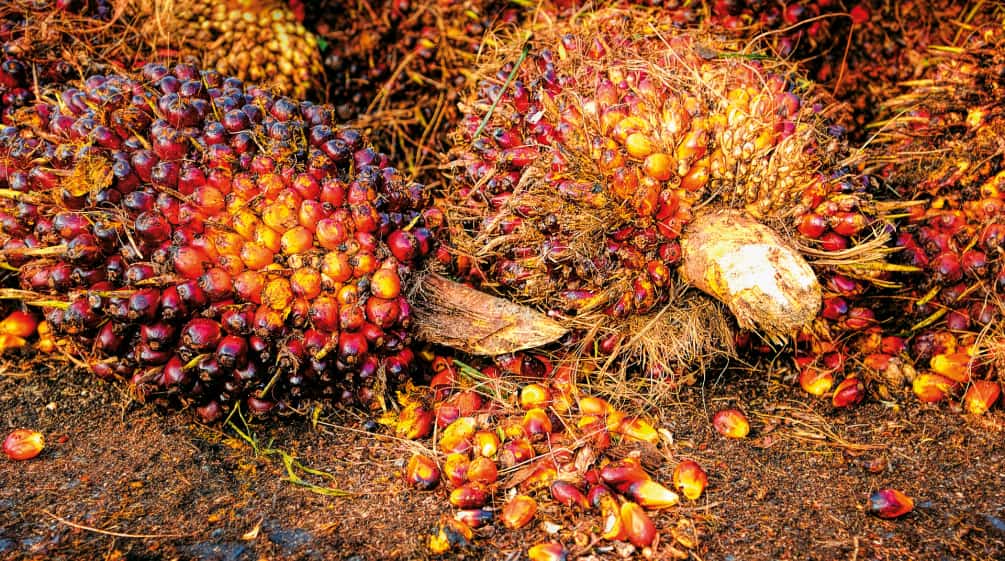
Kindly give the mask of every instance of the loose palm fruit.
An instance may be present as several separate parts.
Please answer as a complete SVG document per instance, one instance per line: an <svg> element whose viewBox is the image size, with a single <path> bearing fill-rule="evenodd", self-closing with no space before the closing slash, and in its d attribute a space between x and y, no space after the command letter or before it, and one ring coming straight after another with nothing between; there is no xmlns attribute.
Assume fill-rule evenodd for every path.
<svg viewBox="0 0 1005 561"><path fill-rule="evenodd" d="M434 460L426 456L416 454L411 457L406 468L405 475L406 480L410 485L422 490L429 490L434 488L438 485L440 478L440 471Z"/></svg>
<svg viewBox="0 0 1005 561"><path fill-rule="evenodd" d="M853 406L861 402L865 394L865 388L864 384L860 378L856 376L850 376L840 383L835 390L832 398L832 402L835 407L848 407Z"/></svg>
<svg viewBox="0 0 1005 561"><path fill-rule="evenodd" d="M967 412L974 415L981 415L988 411L995 403L998 399L1001 392L1001 388L999 383L987 380L976 380L971 383L966 392L963 399L964 407Z"/></svg>
<svg viewBox="0 0 1005 561"><path fill-rule="evenodd" d="M527 554L528 558L532 561L566 561L568 557L568 553L562 544L555 542L547 542L532 546L528 549Z"/></svg>
<svg viewBox="0 0 1005 561"><path fill-rule="evenodd" d="M527 525L534 517L537 511L537 502L531 497L524 495L517 495L508 501L503 507L502 512L500 517L506 527L512 529L518 529Z"/></svg>
<svg viewBox="0 0 1005 561"><path fill-rule="evenodd" d="M34 458L40 454L43 449L45 444L43 435L40 432L28 429L16 429L7 435L3 443L3 450L7 457L13 460L25 460Z"/></svg>
<svg viewBox="0 0 1005 561"><path fill-rule="evenodd" d="M44 91L43 101L20 113L13 126L0 127L0 157L5 171L0 182L0 213L20 218L0 222L0 253L21 259L12 280L44 314L54 334L66 338L67 349L102 375L129 379L143 397L168 404L187 403L208 421L222 417L233 404L244 402L254 413L300 411L305 400L326 399L376 406L411 375L411 308L400 292L418 261L398 261L384 240L405 227L414 235L428 237L422 213L431 202L422 185L406 182L384 156L374 151L359 132L336 124L332 107L282 98L217 72L183 64L171 68L151 63L136 77L99 75ZM316 213L341 223L346 238L336 247L325 247L310 226L299 224L298 210L310 201ZM429 413L417 405L395 431L405 438L419 438L431 429ZM82 140L102 122L101 141ZM36 248L26 254L17 242L31 239ZM412 256L417 260L430 250L428 243ZM18 211L30 203L32 213Z"/></svg>
<svg viewBox="0 0 1005 561"><path fill-rule="evenodd" d="M708 476L698 463L692 460L682 460L675 468L673 474L673 483L674 487L690 500L697 500L707 486Z"/></svg>
<svg viewBox="0 0 1005 561"><path fill-rule="evenodd" d="M900 517L912 511L914 506L914 502L911 498L899 491L894 489L885 489L874 492L870 497L866 509L868 513L875 515L881 518L891 519Z"/></svg>
<svg viewBox="0 0 1005 561"><path fill-rule="evenodd" d="M656 528L652 521L639 504L629 501L621 504L621 517L628 540L635 546L640 548L647 547L652 544L656 536Z"/></svg>
<svg viewBox="0 0 1005 561"><path fill-rule="evenodd" d="M736 409L726 409L717 412L713 417L712 422L715 430L724 436L732 438L745 438L748 434L750 430L750 425L745 415L740 411Z"/></svg>

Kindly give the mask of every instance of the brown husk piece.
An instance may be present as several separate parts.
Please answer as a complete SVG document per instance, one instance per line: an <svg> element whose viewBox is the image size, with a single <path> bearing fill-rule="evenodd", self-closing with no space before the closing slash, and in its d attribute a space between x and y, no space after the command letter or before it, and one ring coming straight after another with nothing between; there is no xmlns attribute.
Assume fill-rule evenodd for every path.
<svg viewBox="0 0 1005 561"><path fill-rule="evenodd" d="M413 305L415 335L424 341L444 345L468 353L480 355L496 355L548 345L567 333L568 329L533 309L482 292L463 284L452 281L436 273L426 273L413 283L410 301Z"/></svg>

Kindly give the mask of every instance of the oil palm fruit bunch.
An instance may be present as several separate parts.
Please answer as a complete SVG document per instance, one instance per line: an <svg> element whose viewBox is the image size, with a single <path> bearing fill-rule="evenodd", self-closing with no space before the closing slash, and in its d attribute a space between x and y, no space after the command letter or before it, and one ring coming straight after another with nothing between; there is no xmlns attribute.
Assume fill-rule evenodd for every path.
<svg viewBox="0 0 1005 561"><path fill-rule="evenodd" d="M183 59L195 56L200 66L213 69L223 74L276 89L280 93L301 99L317 88L323 71L316 37L306 29L287 3L280 0L131 0L130 15L136 19L145 39L156 48L161 56L172 54Z"/></svg>
<svg viewBox="0 0 1005 561"><path fill-rule="evenodd" d="M243 402L253 411L294 408L305 398L322 397L366 404L378 402L385 388L407 378L412 360L409 331L410 309L401 292L416 260L429 251L430 231L437 219L422 185L404 181L385 156L371 149L358 131L336 125L332 107L293 100L192 65L161 66L145 65L141 77L93 75L77 85L48 88L38 103L15 114L16 124L0 130L1 255L8 271L3 297L42 310L48 327L71 343L69 351L99 376L127 378L139 394L190 402L205 419L215 419L233 402Z"/></svg>
<svg viewBox="0 0 1005 561"><path fill-rule="evenodd" d="M476 528L491 526L513 530L570 519L593 523L562 524L569 529L551 533L569 543L576 540L574 529L592 528L592 536L579 535L580 542L625 541L643 550L656 540L658 512L675 507L683 499L653 475L669 452L662 450L669 442L652 422L583 392L575 383L569 363L556 363L538 353L514 353L471 364L436 354L429 363L434 375L428 386L398 393L402 410L383 419L400 438L428 440L430 453L412 455L403 474L406 483L413 488L442 494L455 510L452 523ZM673 487L683 492L689 501L699 499L707 483L707 475L694 460L681 460L673 471ZM439 524L428 542L434 553L442 553L459 544L448 539L451 527ZM677 540L678 532L675 528L662 539L664 546L695 548L696 541Z"/></svg>
<svg viewBox="0 0 1005 561"><path fill-rule="evenodd" d="M725 306L742 328L755 330L770 341L780 341L808 326L820 313L823 290L818 276L839 273L852 252L883 260L882 240L869 242L877 213L868 196L873 184L842 157L843 142L828 125L826 99L800 87L787 65L745 56L717 38L677 29L659 10L603 9L575 19L529 26L498 48L487 49L479 85L464 103L466 113L456 133L453 164L456 174L445 197L450 239L436 254L452 273L486 290L538 308L578 334L581 355L620 357L620 363L670 375L730 352L734 341ZM442 299L442 291L426 291L422 306L435 308ZM835 258L814 270L805 255Z"/></svg>
<svg viewBox="0 0 1005 561"><path fill-rule="evenodd" d="M972 20L959 27L960 39L952 44L931 47L930 63L919 78L901 84L900 94L883 104L884 119L876 123L878 161L883 164L899 194L914 203L898 228L898 244L904 248L901 259L924 270L924 275L914 277L909 290L902 293L894 336L901 336L899 348L914 366L910 377L900 382L909 383L915 394L924 401L939 401L948 397L963 398L967 411L984 411L998 399L1002 377L1002 295L1005 290L1005 181L1005 155L996 133L1005 123L1001 76L1005 70L1001 49L1005 42L999 17L989 20ZM876 368L880 375L888 374L884 368ZM896 388L898 380L888 381Z"/></svg>

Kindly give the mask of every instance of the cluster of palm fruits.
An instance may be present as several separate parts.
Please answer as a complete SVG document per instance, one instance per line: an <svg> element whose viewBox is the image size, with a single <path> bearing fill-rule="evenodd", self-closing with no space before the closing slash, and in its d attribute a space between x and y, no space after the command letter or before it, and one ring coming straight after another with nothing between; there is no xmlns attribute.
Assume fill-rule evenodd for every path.
<svg viewBox="0 0 1005 561"><path fill-rule="evenodd" d="M153 38L153 42L162 47L175 49L182 58L194 56L203 67L214 69L223 74L274 88L280 93L300 98L318 87L323 70L316 37L306 29L287 3L280 0L176 0L169 2L135 0L134 14L140 21L144 35Z"/></svg>
<svg viewBox="0 0 1005 561"><path fill-rule="evenodd" d="M1002 292L1005 288L1005 155L997 138L1004 123L1000 80L1005 66L1000 50L1005 40L999 22L970 27L955 45L940 47L919 79L906 83L900 95L886 102L877 146L891 185L905 198L914 202L898 230L898 246L903 248L899 258L925 273L911 277L900 297L901 320L892 327L909 336L901 347L913 362L912 387L922 401L939 401L950 395L962 396L965 410L979 414L995 403L1001 391L1001 368L1005 366L1001 352ZM888 374L881 363L877 373Z"/></svg>
<svg viewBox="0 0 1005 561"><path fill-rule="evenodd" d="M403 472L408 485L425 491L447 486L449 503L457 510L439 523L427 544L438 554L472 539L472 530L497 523L514 531L537 523L553 527L549 534L563 542L583 547L600 539L630 543L640 550L651 547L659 531L647 511L665 510L680 503L679 494L651 477L649 471L663 461L656 447L666 445L657 428L645 419L627 414L600 398L581 394L568 364L554 365L544 356L520 353L502 356L477 368L436 355L431 364L434 375L428 389L401 394L402 412L387 419L400 438L432 439L431 454L414 454ZM707 474L694 460L682 459L672 474L673 487L690 500L698 500L707 485ZM698 538L693 523L683 518L667 532L673 539L661 541L663 550L696 547ZM567 549L557 541L532 546L527 554L533 559L558 559Z"/></svg>
<svg viewBox="0 0 1005 561"><path fill-rule="evenodd" d="M50 88L36 105L17 114L17 124L0 129L0 250L16 288L7 288L4 296L43 308L46 327L72 341L71 352L100 376L128 378L141 393L176 396L192 402L205 419L217 418L231 402L242 400L254 411L294 407L302 398L321 396L369 404L408 375L413 356L409 346L410 308L401 290L416 261L430 250L430 230L442 221L422 184L407 182L356 130L335 125L333 107L293 101L219 73L183 63L171 68L151 63L138 79L119 75L93 75L78 85Z"/></svg>
<svg viewBox="0 0 1005 561"><path fill-rule="evenodd" d="M536 306L570 325L589 325L597 335L588 339L589 353L635 352L628 343L647 327L682 316L664 311L695 298L687 282L725 302L740 324L777 340L795 333L818 315L822 290L817 277L841 269L840 257L852 252L883 254L863 242L871 237L878 210L868 202L875 182L840 161L844 144L837 131L827 127L828 105L818 102L813 91L800 89L788 67L746 57L714 37L675 29L674 22L654 11L607 9L535 29L533 39L487 51L482 80L466 107L453 150L456 175L445 197L452 247L441 247L438 255L457 275L511 299ZM700 362L729 345L728 336L691 350L690 359ZM814 272L792 242L814 246L813 255L835 257ZM775 225L781 236L762 224Z"/></svg>

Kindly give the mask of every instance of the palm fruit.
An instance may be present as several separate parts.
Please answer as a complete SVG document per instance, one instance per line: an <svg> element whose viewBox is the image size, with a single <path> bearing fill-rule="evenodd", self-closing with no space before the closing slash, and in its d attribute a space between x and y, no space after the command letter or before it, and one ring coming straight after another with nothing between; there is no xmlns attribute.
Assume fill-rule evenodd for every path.
<svg viewBox="0 0 1005 561"><path fill-rule="evenodd" d="M451 240L436 255L455 274L486 290L538 308L578 334L582 356L620 356L622 366L640 361L649 371L670 374L732 351L732 331L718 301L725 303L742 328L756 329L769 340L779 341L803 328L819 314L823 290L816 276L832 267L811 268L793 241L799 225L811 215L815 228L797 238L818 257L832 254L822 240L854 249L871 236L875 211L867 206L870 181L839 164L843 144L827 123L826 99L800 87L787 66L744 56L716 38L674 29L674 21L658 11L607 9L540 26L486 52L481 83L465 102L466 114L456 134L453 156L456 175L445 198ZM438 291L426 291L424 304L437 305ZM716 298L711 300L690 287L697 287ZM416 310L424 324L427 310Z"/></svg>
<svg viewBox="0 0 1005 561"><path fill-rule="evenodd" d="M294 408L306 398L320 397L373 404L411 372L410 307L401 289L428 248L433 222L426 223L427 192L421 184L404 181L387 157L372 150L358 131L336 125L333 107L295 101L185 63L169 68L151 63L139 78L95 74L77 85L47 89L40 102L15 114L16 125L0 129L0 255L13 273L3 296L41 307L52 330L73 342L72 352L99 376L127 378L140 394L181 399L192 404L205 419L217 418L235 400L258 412ZM387 241L399 237L410 243L394 246Z"/></svg>
<svg viewBox="0 0 1005 561"><path fill-rule="evenodd" d="M901 260L924 271L911 278L894 305L885 348L873 348L876 376L893 390L910 386L917 396L926 401L963 397L969 386L978 380L1001 384L1005 357L1001 352L1003 338L1001 296L1005 283L1005 211L1005 155L997 133L1005 123L998 83L1005 66L1001 50L1005 42L999 17L977 14L962 27L957 42L931 48L930 62L918 78L901 84L899 94L884 102L882 120L876 123L876 158L899 195L913 203L897 228ZM886 369L887 358L902 357L910 366L909 377Z"/></svg>
<svg viewBox="0 0 1005 561"><path fill-rule="evenodd" d="M200 65L227 75L275 89L279 93L301 98L318 88L323 69L316 37L306 29L287 3L280 0L131 0L130 11L141 21L142 33L152 43L162 48L174 49L181 58L194 56Z"/></svg>
<svg viewBox="0 0 1005 561"><path fill-rule="evenodd" d="M384 415L382 423L397 428L412 426L415 406L437 411L475 390L484 396L479 409L453 421L437 435L422 435L415 439L435 439L423 444L443 452L441 473L448 490L438 492L455 510L454 519L474 529L491 525L518 531L536 521L546 528L559 520L569 521L568 527L593 534L593 539L625 541L644 548L654 540L656 516L679 503L679 495L656 479L654 469L673 454L663 448L672 445L672 439L657 436L663 432L644 418L628 416L625 407L614 406L599 397L582 394L570 361L554 362L545 355L521 352L467 363L440 354L429 358L434 380L427 386L408 385L398 395L401 410ZM708 475L690 459L676 469L672 481L694 499L704 490ZM413 456L406 471L407 482L416 486L415 469L419 456ZM535 400L536 407L526 407L527 395L548 396L549 404ZM657 438L637 438L641 432L656 433ZM492 446L481 446L489 434ZM536 423L525 422L530 415Z"/></svg>

